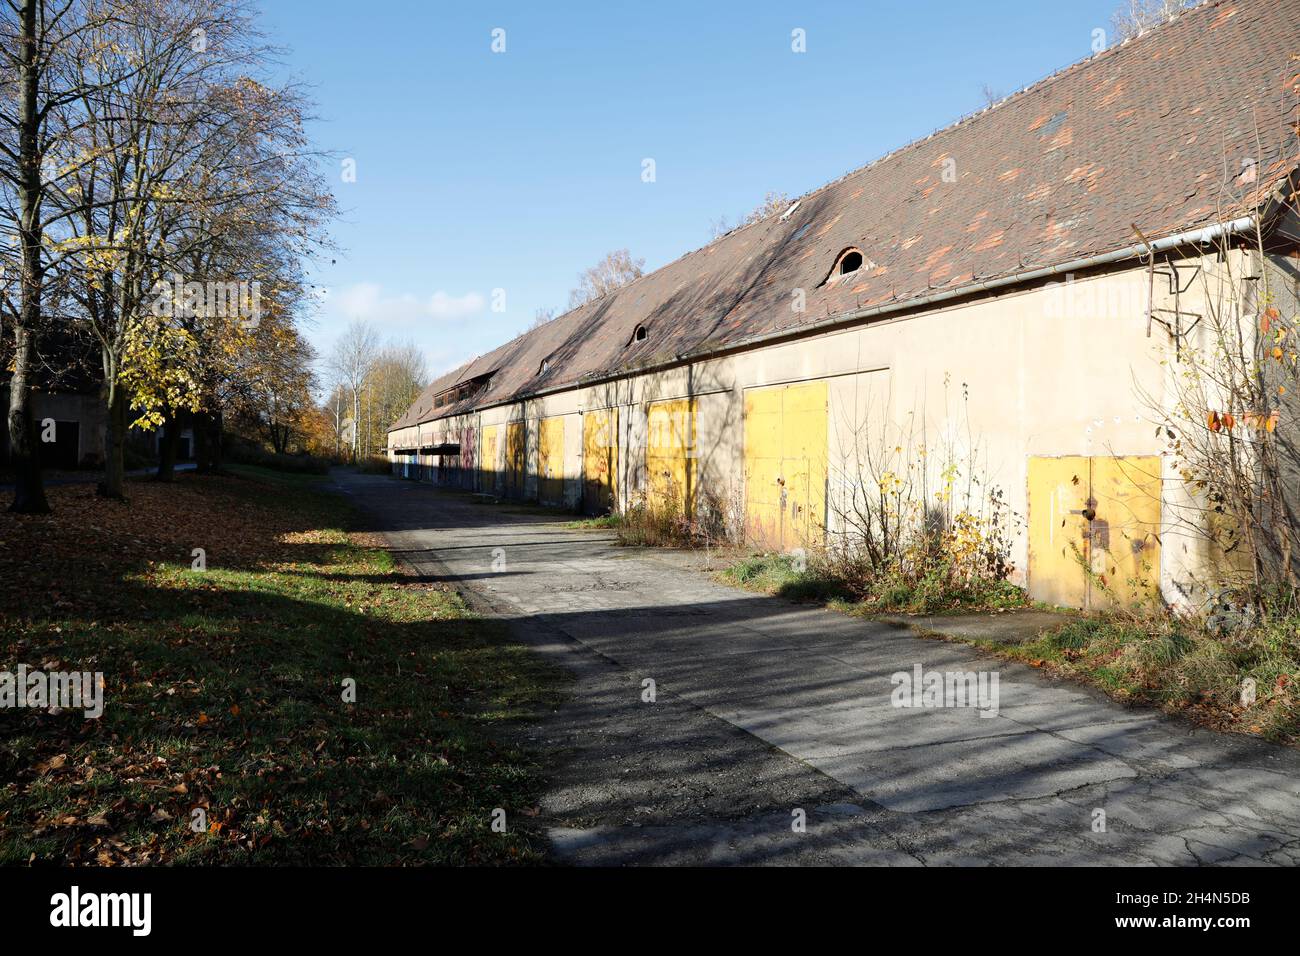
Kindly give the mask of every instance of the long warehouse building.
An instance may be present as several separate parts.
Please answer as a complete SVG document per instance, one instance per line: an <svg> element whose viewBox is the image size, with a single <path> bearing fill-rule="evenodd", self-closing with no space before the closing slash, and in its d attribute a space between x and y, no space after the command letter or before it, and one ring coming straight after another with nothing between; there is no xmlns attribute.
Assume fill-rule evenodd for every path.
<svg viewBox="0 0 1300 956"><path fill-rule="evenodd" d="M868 497L922 459L962 463L959 477L1008 510L1012 579L1046 602L1085 607L1097 602L1093 570L1123 599L1158 595L1173 603L1203 599L1221 556L1185 522L1197 509L1160 423L1171 410L1184 350L1207 347L1205 315L1236 296L1259 305L1261 289L1293 316L1300 284L1300 223L1295 215L1300 31L1298 0L1212 0L1163 25L1051 76L966 119L803 196L782 212L748 225L518 337L434 381L390 430L387 444L397 474L596 514L647 497L673 501L697 519L734 524L749 541L775 549L822 546L848 533ZM946 477L922 463L919 470L941 496Z"/></svg>

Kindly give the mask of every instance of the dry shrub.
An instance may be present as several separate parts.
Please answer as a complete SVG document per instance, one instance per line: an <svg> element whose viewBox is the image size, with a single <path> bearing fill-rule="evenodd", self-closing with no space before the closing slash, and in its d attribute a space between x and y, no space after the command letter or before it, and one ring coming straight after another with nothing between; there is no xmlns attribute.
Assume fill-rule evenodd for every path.
<svg viewBox="0 0 1300 956"><path fill-rule="evenodd" d="M724 495L711 488L696 488L694 513L688 514L680 491L675 482L668 481L662 491L652 494L644 490L634 492L625 510L618 514L617 531L620 542L627 545L667 547L722 548L737 546L743 543L744 529L744 501L738 488L731 488Z"/></svg>
<svg viewBox="0 0 1300 956"><path fill-rule="evenodd" d="M824 552L814 558L827 575L847 583L868 603L925 610L964 605L1023 603L1023 595L1007 581L1013 570L1010 547L1024 522L1009 506L1002 488L987 483L980 461L980 448L967 431L960 441L951 434L936 442L930 441L923 427L908 426L895 432L862 426L832 471L839 493L832 495L831 508L835 529Z"/></svg>

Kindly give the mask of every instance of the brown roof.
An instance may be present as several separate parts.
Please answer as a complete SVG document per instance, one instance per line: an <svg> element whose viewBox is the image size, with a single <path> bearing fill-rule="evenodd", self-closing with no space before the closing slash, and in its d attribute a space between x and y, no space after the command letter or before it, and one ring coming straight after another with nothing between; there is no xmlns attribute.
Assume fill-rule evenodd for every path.
<svg viewBox="0 0 1300 956"><path fill-rule="evenodd" d="M1135 223L1150 240L1248 213L1295 167L1300 58L1300 0L1212 0L1157 29L1061 71L1003 101L802 197L794 213L743 227L611 293L540 326L435 381L393 427L398 428L659 362L706 348L725 347L833 317L1131 246ZM486 391L432 414L432 396L463 380L492 373ZM840 252L857 246L868 261L849 281L823 284ZM806 311L797 314L790 306L795 288L806 290ZM637 325L647 326L646 342L632 342Z"/></svg>

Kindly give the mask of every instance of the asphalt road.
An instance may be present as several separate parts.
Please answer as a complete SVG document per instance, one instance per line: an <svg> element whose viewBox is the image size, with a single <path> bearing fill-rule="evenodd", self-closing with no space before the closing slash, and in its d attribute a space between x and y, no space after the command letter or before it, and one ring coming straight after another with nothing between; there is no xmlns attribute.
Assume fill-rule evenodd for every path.
<svg viewBox="0 0 1300 956"><path fill-rule="evenodd" d="M518 636L575 673L573 699L526 733L547 756L554 783L541 808L558 860L582 864L1013 864L1168 865L1300 863L1300 751L1204 730L1148 710L1128 709L1086 688L1051 681L1032 669L984 657L967 645L922 639L909 630L743 592L717 583L679 556L618 547L609 534L565 528L569 516L501 505L394 479L337 472L335 479L396 551L429 579L453 581L483 610L507 620ZM914 675L919 665L924 685L929 673L976 674L986 694L931 707L919 692L904 695L894 674Z"/></svg>

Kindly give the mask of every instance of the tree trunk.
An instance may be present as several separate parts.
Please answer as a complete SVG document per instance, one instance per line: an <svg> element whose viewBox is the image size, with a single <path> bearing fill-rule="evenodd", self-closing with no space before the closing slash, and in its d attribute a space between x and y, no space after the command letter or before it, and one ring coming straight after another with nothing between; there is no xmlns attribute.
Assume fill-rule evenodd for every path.
<svg viewBox="0 0 1300 956"><path fill-rule="evenodd" d="M15 473L15 495L8 511L29 514L48 513L50 509L45 496L38 452L36 427L31 408L29 375L33 364L34 336L30 330L20 325L15 329L16 347L13 374L10 383L8 422L11 460Z"/></svg>
<svg viewBox="0 0 1300 956"><path fill-rule="evenodd" d="M19 74L20 98L19 159L20 168L19 203L19 240L22 248L21 301L15 329L14 369L10 384L8 422L11 458L15 471L15 497L8 510L19 513L47 513L49 509L43 486L35 425L30 402L37 333L40 325L43 273L40 220L41 203L40 132L41 120L38 105L38 87L37 0L25 0L20 11L23 60Z"/></svg>
<svg viewBox="0 0 1300 956"><path fill-rule="evenodd" d="M221 473L223 459L222 454L223 412L218 408L211 416L211 432L209 438L209 453L212 473Z"/></svg>
<svg viewBox="0 0 1300 956"><path fill-rule="evenodd" d="M124 391L110 379L107 398L108 420L105 461L105 477L97 489L100 496L121 500L124 496L125 469L124 459L127 418L127 409Z"/></svg>
<svg viewBox="0 0 1300 956"><path fill-rule="evenodd" d="M341 460L341 402L337 399L341 399L341 394L336 393L335 410L335 461Z"/></svg>
<svg viewBox="0 0 1300 956"><path fill-rule="evenodd" d="M359 462L359 448L360 426L359 416L360 412L359 389L354 388L354 403L352 457L354 466Z"/></svg>
<svg viewBox="0 0 1300 956"><path fill-rule="evenodd" d="M196 471L201 474L209 474L213 472L213 451L211 447L211 427L212 413L205 410L196 414L193 423L193 429L195 441L195 451Z"/></svg>
<svg viewBox="0 0 1300 956"><path fill-rule="evenodd" d="M269 434L273 450L277 454L286 454L289 437L289 430L287 426L282 426L276 423L269 424Z"/></svg>
<svg viewBox="0 0 1300 956"><path fill-rule="evenodd" d="M174 478L181 426L178 416L173 413L167 415L161 430L159 445L159 464L154 479L161 482L172 482Z"/></svg>
<svg viewBox="0 0 1300 956"><path fill-rule="evenodd" d="M206 411L200 411L193 417L193 455L196 467L196 473L203 474L208 472L207 462L208 460L207 437L204 427L207 415Z"/></svg>

